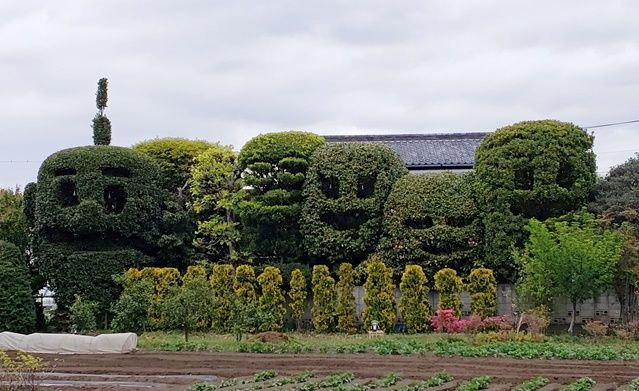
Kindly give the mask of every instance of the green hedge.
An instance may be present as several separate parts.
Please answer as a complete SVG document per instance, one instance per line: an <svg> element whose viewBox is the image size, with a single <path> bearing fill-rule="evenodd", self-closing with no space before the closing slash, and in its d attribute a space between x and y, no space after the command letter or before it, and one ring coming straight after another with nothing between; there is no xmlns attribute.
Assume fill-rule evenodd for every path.
<svg viewBox="0 0 639 391"><path fill-rule="evenodd" d="M242 182L244 186L244 200L239 203L239 213L242 225L242 237L243 249L256 258L268 262L288 262L301 259L305 255L299 230L299 220L302 203L302 190L311 154L325 142L322 137L308 132L291 131L263 134L255 137L245 144L238 157L239 169L242 173Z"/></svg>
<svg viewBox="0 0 639 391"><path fill-rule="evenodd" d="M30 280L24 261L19 249L14 244L0 240L0 330L22 333L27 333L32 332L35 328L36 317L34 300L31 295Z"/></svg>
<svg viewBox="0 0 639 391"><path fill-rule="evenodd" d="M480 217L473 198L474 175L470 174L457 175L447 172L442 174L404 176L395 183L386 203L384 219L384 233L380 243L379 249L387 265L393 268L395 276L400 276L406 265L417 264L423 267L427 275L432 275L441 268L449 267L467 275L476 260L481 259L481 245L482 233Z"/></svg>
<svg viewBox="0 0 639 391"><path fill-rule="evenodd" d="M386 146L375 144L341 143L339 144L328 144L318 149L313 156L307 175L307 180L304 191L305 201L302 217L301 226L306 247L311 256L334 263L347 259L355 264L361 262L376 248L381 233L384 203L395 181L408 172L403 163L396 153Z"/></svg>
<svg viewBox="0 0 639 391"><path fill-rule="evenodd" d="M550 120L517 123L497 130L483 140L476 152L475 167L479 204L484 216L485 236L485 265L494 269L499 280L513 281L516 269L513 262L512 249L522 245L526 237L523 227L531 217L541 220L562 215L582 207L596 179L595 155L592 151L593 138L580 128L570 123Z"/></svg>

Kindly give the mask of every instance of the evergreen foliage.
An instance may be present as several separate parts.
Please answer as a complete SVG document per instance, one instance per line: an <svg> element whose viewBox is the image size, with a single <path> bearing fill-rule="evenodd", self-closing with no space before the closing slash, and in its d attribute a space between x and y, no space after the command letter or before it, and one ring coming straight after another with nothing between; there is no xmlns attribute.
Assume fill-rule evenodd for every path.
<svg viewBox="0 0 639 391"><path fill-rule="evenodd" d="M462 310L461 294L464 287L462 280L457 274L455 270L448 268L444 268L435 273L434 278L435 283L434 288L439 294L438 308L443 310L446 309L452 309L456 317L460 317Z"/></svg>
<svg viewBox="0 0 639 391"><path fill-rule="evenodd" d="M378 321L380 328L386 332L391 332L394 328L395 323L397 318L396 313L394 295L394 286L392 282L392 271L378 257L374 256L367 261L367 279L364 285L365 291L365 298L364 296L365 308L363 314L363 321L366 328L370 328L371 322L374 320Z"/></svg>
<svg viewBox="0 0 639 391"><path fill-rule="evenodd" d="M13 244L0 239L0 330L21 333L29 333L34 330L36 319L34 299L31 295L30 282L26 267L22 256L19 249Z"/></svg>
<svg viewBox="0 0 639 391"><path fill-rule="evenodd" d="M242 182L244 186L244 198L239 204L239 212L242 224L243 248L255 258L270 262L288 262L300 259L305 255L299 230L299 221L302 204L302 190L311 154L325 142L322 137L308 132L290 131L258 135L245 144L238 157L239 170L242 174Z"/></svg>
<svg viewBox="0 0 639 391"><path fill-rule="evenodd" d="M377 144L337 143L324 145L316 150L311 161L304 190L305 200L302 213L301 226L305 245L311 256L334 263L346 258L352 260L356 264L362 261L375 250L381 233L384 203L395 181L407 173L404 164L395 152L388 147Z"/></svg>
<svg viewBox="0 0 639 391"><path fill-rule="evenodd" d="M401 178L395 183L386 203L383 223L384 233L380 243L379 249L388 266L393 267L395 275L399 277L407 264L417 264L426 270L427 274L432 275L441 268L448 267L465 274L469 272L475 259L480 259L482 235L481 222L473 197L474 175L469 173L460 175L447 172L433 175L408 175Z"/></svg>
<svg viewBox="0 0 639 391"><path fill-rule="evenodd" d="M301 320L305 313L307 294L308 296L306 279L303 273L300 269L294 269L291 274L290 285L290 289L288 295L290 300L289 305L291 311L291 315L296 325L297 330L301 330Z"/></svg>
<svg viewBox="0 0 639 391"><path fill-rule="evenodd" d="M513 247L522 247L526 237L524 227L529 219L534 217L539 220L560 216L583 206L596 178L595 156L592 150L592 137L574 124L550 120L517 123L497 130L484 139L476 152L475 171L477 178L477 192L480 208L484 216L486 266L494 270L498 280L513 281L516 269L512 254Z"/></svg>
<svg viewBox="0 0 639 391"><path fill-rule="evenodd" d="M279 331L282 329L286 312L284 305L284 296L281 288L283 281L282 276L279 269L269 266L259 275L257 280L261 288L261 294L259 300L259 309L262 314L269 314L268 318L260 326L261 331Z"/></svg>
<svg viewBox="0 0 639 391"><path fill-rule="evenodd" d="M235 274L235 278L233 287L238 301L247 305L257 301L255 272L253 266L249 265L241 265L236 268Z"/></svg>
<svg viewBox="0 0 639 391"><path fill-rule="evenodd" d="M212 313L212 327L215 332L221 333L230 331L231 326L230 322L232 317L233 304L235 293L233 288L234 278L234 269L232 265L228 264L217 264L213 266L210 281L214 307Z"/></svg>
<svg viewBox="0 0 639 391"><path fill-rule="evenodd" d="M344 333L353 334L357 332L357 328L356 305L354 293L354 271L352 265L348 263L341 263L338 272L337 295L337 304L336 308L337 314L337 331Z"/></svg>
<svg viewBox="0 0 639 391"><path fill-rule="evenodd" d="M330 275L329 268L325 265L316 265L313 267L312 278L313 302L312 312L313 324L316 332L321 333L332 331L335 325L335 299L336 295L335 284L335 280Z"/></svg>
<svg viewBox="0 0 639 391"><path fill-rule="evenodd" d="M497 284L492 270L485 268L477 268L472 270L468 278L467 289L471 298L471 308L472 314L477 315L483 318L497 315L497 303L496 299L497 295Z"/></svg>
<svg viewBox="0 0 639 391"><path fill-rule="evenodd" d="M160 328L166 323L163 312L162 304L170 289L174 287L178 287L181 283L181 276L179 271L174 268L167 268L147 267L142 269L131 268L124 274L123 278L125 289L128 281L144 281L149 283L153 287L152 296L152 302L148 310L148 315L149 327L154 330Z"/></svg>
<svg viewBox="0 0 639 391"><path fill-rule="evenodd" d="M406 327L407 333L422 333L428 330L431 316L431 311L428 294L427 279L422 267L418 265L407 265L402 276L400 286L401 296L399 306L402 319Z"/></svg>
<svg viewBox="0 0 639 391"><path fill-rule="evenodd" d="M193 201L192 207L196 217L197 223L196 235L194 243L197 249L204 253L210 259L233 259L236 245L240 239L239 223L235 219L234 211L236 202L235 197L239 186L236 182L235 155L231 148L218 145L213 145L208 149L195 158L195 162L189 182Z"/></svg>
<svg viewBox="0 0 639 391"><path fill-rule="evenodd" d="M30 234L28 221L23 209L25 209L23 205L24 204L23 195L18 187L14 189L4 189L0 188L0 240L12 243L18 247L23 258L29 247Z"/></svg>
<svg viewBox="0 0 639 391"><path fill-rule="evenodd" d="M101 78L98 82L98 86L96 94L96 106L98 110L93 120L93 135L94 145L110 145L111 141L111 124L109 119L103 114L107 106L108 96L108 82L106 78Z"/></svg>

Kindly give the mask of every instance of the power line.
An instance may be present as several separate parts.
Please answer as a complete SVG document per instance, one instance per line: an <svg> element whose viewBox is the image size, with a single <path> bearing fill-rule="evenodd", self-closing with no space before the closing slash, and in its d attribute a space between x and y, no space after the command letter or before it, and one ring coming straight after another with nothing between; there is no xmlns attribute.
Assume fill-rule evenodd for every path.
<svg viewBox="0 0 639 391"><path fill-rule="evenodd" d="M639 119L635 120L627 121L613 123L609 123L597 125L583 127L586 129L589 129L606 127L620 125L624 124L639 123Z"/></svg>

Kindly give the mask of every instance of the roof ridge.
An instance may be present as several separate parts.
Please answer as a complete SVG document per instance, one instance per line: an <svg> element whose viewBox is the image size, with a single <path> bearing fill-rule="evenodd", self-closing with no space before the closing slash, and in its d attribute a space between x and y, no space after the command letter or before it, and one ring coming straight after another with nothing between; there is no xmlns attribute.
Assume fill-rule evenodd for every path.
<svg viewBox="0 0 639 391"><path fill-rule="evenodd" d="M399 141L422 140L438 140L483 139L490 132L466 132L462 133L420 133L388 134L371 134L349 135L327 135L323 136L327 142L364 141Z"/></svg>

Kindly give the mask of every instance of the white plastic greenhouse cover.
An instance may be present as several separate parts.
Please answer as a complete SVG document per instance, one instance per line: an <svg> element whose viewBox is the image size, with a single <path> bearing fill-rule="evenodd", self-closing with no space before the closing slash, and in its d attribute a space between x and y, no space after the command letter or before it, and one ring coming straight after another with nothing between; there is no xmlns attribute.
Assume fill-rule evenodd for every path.
<svg viewBox="0 0 639 391"><path fill-rule="evenodd" d="M91 354L108 353L128 353L134 351L137 346L137 335L133 333L104 334L93 337L80 335L68 334L54 334L38 333L27 335L9 332L2 332L0 335L0 350L8 350L35 353Z"/></svg>

